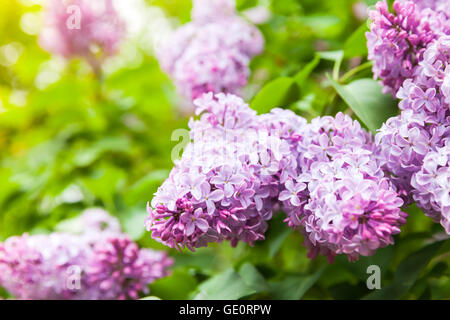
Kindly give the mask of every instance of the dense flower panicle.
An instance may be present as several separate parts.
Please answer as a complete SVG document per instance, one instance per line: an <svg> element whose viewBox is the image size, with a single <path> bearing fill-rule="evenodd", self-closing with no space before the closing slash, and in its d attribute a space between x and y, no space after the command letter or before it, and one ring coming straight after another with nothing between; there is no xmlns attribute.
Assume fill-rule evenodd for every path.
<svg viewBox="0 0 450 320"><path fill-rule="evenodd" d="M422 168L412 178L411 183L414 188L413 194L418 206L424 210L426 214L436 221L441 223L447 233L450 234L450 140L447 139L445 145L433 152L428 153L424 159Z"/></svg>
<svg viewBox="0 0 450 320"><path fill-rule="evenodd" d="M410 203L414 200L430 216L439 221L442 214L442 205L438 203L434 189L429 185L430 193L424 188L422 179L417 180L417 177L423 177L425 168L425 160L430 163L430 155L434 155L448 143L450 135L450 36L443 35L430 44L424 52L422 60L418 63L412 78L406 79L396 95L400 100L399 107L402 111L400 116L389 119L380 130L376 138L380 150L379 155L384 169L389 175L406 202ZM444 168L439 171L443 174L441 182L446 179L445 175L447 164L443 164ZM445 217L442 223L448 232Z"/></svg>
<svg viewBox="0 0 450 320"><path fill-rule="evenodd" d="M430 152L434 151L438 147L442 146L444 142L443 138L448 135L442 125L436 124L432 124L426 125L427 116L421 113L416 113L412 110L405 110L398 116L389 119L382 127L376 135L376 142L378 146L377 155L382 166L407 204L412 203L412 187L410 182L413 174L421 169L425 156Z"/></svg>
<svg viewBox="0 0 450 320"><path fill-rule="evenodd" d="M421 9L426 9L428 8L433 10L447 14L447 16L450 16L450 8L447 0L414 0L414 3ZM412 0L402 0L403 2L410 1Z"/></svg>
<svg viewBox="0 0 450 320"><path fill-rule="evenodd" d="M403 203L391 186L377 162L371 159L376 148L369 133L360 127L359 123L340 113L335 118L327 116L315 119L299 133L297 145L297 176L289 177L285 185L285 190L281 192L279 198L287 215L287 221L290 226L298 228L305 236L305 246L310 249L309 257L313 258L319 253L326 255L331 263L336 254L346 254L350 260L357 260L360 255L372 255L376 249L393 243L392 236L400 232L399 227L405 223L406 214L399 210Z"/></svg>
<svg viewBox="0 0 450 320"><path fill-rule="evenodd" d="M161 41L158 46L155 47L157 57L161 68L170 75L172 75L175 69L177 60L178 60L183 56L184 52L189 46L192 41L197 37L198 31L197 26L193 23L187 23L178 28L170 34L168 38Z"/></svg>
<svg viewBox="0 0 450 320"><path fill-rule="evenodd" d="M336 254L346 254L350 260L358 260L359 255L368 256L374 254L377 249L394 243L393 235L400 233L400 228L406 221L407 216L400 208L403 202L389 184L388 180L384 178L377 180L370 178L365 178L366 172L356 168L343 161L336 161L322 167L316 171L312 171L313 175L308 183L309 201L304 207L305 215L302 222L306 236L305 242L310 248L309 257L313 258L318 253L324 253L331 262ZM332 173L340 171L341 177L334 177ZM370 166L368 158L362 164ZM320 170L330 171L324 175Z"/></svg>
<svg viewBox="0 0 450 320"><path fill-rule="evenodd" d="M411 199L412 194L421 193L416 189L417 183L412 183L411 179L415 173L422 169L424 159L431 151L432 155L449 140L450 132L450 36L442 36L430 45L424 53L423 58L416 70L414 78L405 80L397 95L400 100L399 106L402 111L402 124L394 120L389 120L391 130L381 130L379 144L387 164L386 169L397 177L403 177L405 190ZM428 213L433 204L425 204L425 199L420 197L420 205Z"/></svg>
<svg viewBox="0 0 450 320"><path fill-rule="evenodd" d="M263 239L267 225L265 221L271 218L274 211L282 208L287 214L286 222L304 233L306 237L306 245L311 248L311 258L320 251L332 259L337 254L344 253L354 260L360 255L371 255L378 248L393 243L392 236L400 231L399 227L404 223L406 215L399 210L403 203L385 177L379 163L370 159L376 148L369 133L362 129L359 124L341 113L334 117L317 118L310 123L288 110L274 109L271 113L258 116L238 96L208 93L195 101L200 120L190 122L192 141L188 146L168 178L158 190L148 208L147 228L155 239L171 247L186 247L192 250L216 241L230 240L234 246L238 240L252 244L257 240Z"/></svg>
<svg viewBox="0 0 450 320"><path fill-rule="evenodd" d="M246 84L249 76L249 57L235 48L223 48L223 41L213 41L218 39L216 34L206 42L198 45L192 45L186 48L181 58L177 60L173 76L178 87L179 92L184 96L195 99L205 92L235 92Z"/></svg>
<svg viewBox="0 0 450 320"><path fill-rule="evenodd" d="M85 210L81 216L81 222L83 229L84 233L96 233L101 234L106 232L117 233L121 233L121 227L119 222L116 217L111 216L108 212L103 209L99 208L91 208Z"/></svg>
<svg viewBox="0 0 450 320"><path fill-rule="evenodd" d="M412 110L416 113L420 113L426 116L425 123L432 125L437 125L444 126L450 122L450 36L442 36L430 45L423 54L423 59L418 65L415 71L414 78L407 79L396 95L401 101L399 105L401 110Z"/></svg>
<svg viewBox="0 0 450 320"><path fill-rule="evenodd" d="M89 1L90 0L71 0L67 1L57 0L48 0L45 8L44 17L44 26L40 35L40 43L42 47L50 52L67 57L79 56L92 60L101 57L113 55L118 49L119 45L125 34L125 26L114 7L112 0Z"/></svg>
<svg viewBox="0 0 450 320"><path fill-rule="evenodd" d="M141 249L117 228L119 222L101 209L88 209L80 218L85 231L81 234L57 233L30 236L26 234L19 237L12 237L0 244L0 285L19 299L114 299L137 298L139 293L148 293L148 284L158 278L166 276L168 267L174 262L164 254L147 249Z"/></svg>
<svg viewBox="0 0 450 320"><path fill-rule="evenodd" d="M430 157L437 154L448 143L450 131L450 7L445 0L430 1L426 0L409 1L403 0L394 2L394 14L389 13L386 1L379 2L376 10L371 13L372 23L371 32L367 33L369 52L369 58L374 60L374 76L382 80L386 91L393 93L400 101L399 106L401 114L388 120L379 131L376 137L378 147L377 154L382 167L395 186L397 191L408 205L414 201L427 213L437 221L441 220L448 233L446 215L442 213L445 208L438 200L446 192L436 191L440 187L427 185L430 191L425 190L423 176L429 174L424 161L431 163ZM443 174L439 182L445 181L448 164L443 164L440 170Z"/></svg>
<svg viewBox="0 0 450 320"><path fill-rule="evenodd" d="M96 243L87 262L86 270L87 286L90 288L97 288L90 299L137 299L140 292L148 293L148 284L159 278L169 275L166 268L172 264L170 259L167 259L164 254L159 254L148 249L139 250L138 245L126 236L110 236L105 241Z"/></svg>
<svg viewBox="0 0 450 320"><path fill-rule="evenodd" d="M221 19L233 16L236 14L235 5L235 0L193 0L193 8L191 14L192 20L203 24L216 21L219 19Z"/></svg>
<svg viewBox="0 0 450 320"><path fill-rule="evenodd" d="M428 8L421 9L413 1L395 1L393 7L395 13L390 13L386 1L379 1L376 5L376 10L370 11L370 18L372 22L370 29L366 34L368 41L369 59L374 61L373 68L374 77L382 80L384 92L389 92L395 95L405 79L412 78L418 64L422 59L423 53L428 45L440 36L450 33L450 23L445 14Z"/></svg>
<svg viewBox="0 0 450 320"><path fill-rule="evenodd" d="M193 14L193 21L182 26L173 32L157 49L157 53L161 66L173 79L179 92L184 96L193 100L206 92L216 92L235 93L246 84L250 73L249 64L252 57L262 52L264 44L263 36L258 29L236 15L233 1L215 0L199 0L194 2Z"/></svg>
<svg viewBox="0 0 450 320"><path fill-rule="evenodd" d="M264 239L264 233L267 228L266 220L270 219L277 205L278 187L282 169L290 155L289 144L277 135L270 135L270 131L265 121L256 115L241 98L231 95L207 93L193 103L197 106L197 114L201 115L200 120L190 122L192 142L188 146L168 178L159 189L148 208L149 214L147 229L152 232L152 237L172 247L186 247L192 250L205 245L209 242L228 240L235 246L239 240L252 245L255 241Z"/></svg>
<svg viewBox="0 0 450 320"><path fill-rule="evenodd" d="M22 299L70 299L83 298L83 295L68 286L69 267L75 265L81 265L86 258L87 248L86 244L75 236L65 234L55 233L50 235L42 235L30 236L26 234L20 237L15 236L8 239L3 243L0 243L0 285L7 290L17 298Z"/></svg>

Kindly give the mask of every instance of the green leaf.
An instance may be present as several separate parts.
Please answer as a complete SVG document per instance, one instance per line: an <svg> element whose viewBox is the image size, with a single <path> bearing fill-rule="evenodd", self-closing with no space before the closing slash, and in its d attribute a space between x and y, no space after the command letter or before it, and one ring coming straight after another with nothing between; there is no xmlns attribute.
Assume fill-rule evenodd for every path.
<svg viewBox="0 0 450 320"><path fill-rule="evenodd" d="M291 228L286 227L286 223L284 222L284 218L283 214L279 214L274 216L270 222L270 226L268 230L264 244L268 249L268 255L271 260L278 252L283 243L292 232Z"/></svg>
<svg viewBox="0 0 450 320"><path fill-rule="evenodd" d="M343 50L339 50L337 51L330 51L318 52L318 54L321 58L325 60L334 61L335 63L333 69L333 79L338 81L340 68L344 57L344 52Z"/></svg>
<svg viewBox="0 0 450 320"><path fill-rule="evenodd" d="M162 300L158 297L154 296L146 296L148 297L144 297L138 300Z"/></svg>
<svg viewBox="0 0 450 320"><path fill-rule="evenodd" d="M130 142L127 138L123 137L106 137L94 143L87 148L83 148L77 152L73 160L74 164L81 167L88 166L90 165L99 158L106 152L127 152L129 149Z"/></svg>
<svg viewBox="0 0 450 320"><path fill-rule="evenodd" d="M191 269L195 269L203 273L207 273L212 272L211 269L213 269L215 261L217 258L217 254L210 248L200 248L194 253L188 252L184 252L176 255L175 260L175 267L183 267Z"/></svg>
<svg viewBox="0 0 450 320"><path fill-rule="evenodd" d="M111 165L106 165L99 169L94 172L91 176L87 177L81 179L82 183L93 195L97 197L103 201L105 205L107 210L111 211L115 211L114 198L113 200L114 195L125 183L126 179L126 175L124 170L118 168Z"/></svg>
<svg viewBox="0 0 450 320"><path fill-rule="evenodd" d="M160 185L162 181L167 178L169 174L169 170L157 170L151 172L147 175L136 182L128 189L124 197L125 201L129 206L140 202L138 201L148 201L152 198L154 193Z"/></svg>
<svg viewBox="0 0 450 320"><path fill-rule="evenodd" d="M374 133L379 129L386 120L391 117L396 115L398 110L397 103L391 96L383 94L381 86L374 80L365 78L367 79L362 79L356 80L347 85L339 85L335 80L330 79L332 85L340 96L355 113L362 122L366 125L368 129Z"/></svg>
<svg viewBox="0 0 450 320"><path fill-rule="evenodd" d="M204 282L198 287L199 293L195 296L194 300L234 300L242 298L248 296L257 292L256 290L250 287L234 269L230 268L224 272L217 275Z"/></svg>
<svg viewBox="0 0 450 320"><path fill-rule="evenodd" d="M322 266L319 270L312 274L307 276L303 275L292 275L287 277L283 280L278 282L274 282L270 283L271 289L270 291L271 295L274 299L289 300L297 300L301 299L304 295L317 281L321 276L325 270L326 266Z"/></svg>
<svg viewBox="0 0 450 320"><path fill-rule="evenodd" d="M364 2L367 6L371 6L375 5L378 1L379 0L364 0Z"/></svg>
<svg viewBox="0 0 450 320"><path fill-rule="evenodd" d="M342 26L342 21L339 16L333 15L310 15L308 16L303 16L298 20L307 27L310 28L313 33L319 38L330 36L337 34Z"/></svg>
<svg viewBox="0 0 450 320"><path fill-rule="evenodd" d="M269 286L266 281L264 277L261 274L253 265L249 263L245 263L239 270L239 274L241 277L249 287L253 288L256 292L266 292L269 290Z"/></svg>
<svg viewBox="0 0 450 320"><path fill-rule="evenodd" d="M326 60L338 62L343 60L344 54L345 53L341 50L337 50L335 51L321 51L317 53L319 56L321 58Z"/></svg>
<svg viewBox="0 0 450 320"><path fill-rule="evenodd" d="M403 295L414 285L418 278L428 265L431 260L439 250L443 243L443 241L438 241L424 247L411 255L401 262L397 269L393 282L387 286L375 291L364 298L365 299L394 299L399 298Z"/></svg>
<svg viewBox="0 0 450 320"><path fill-rule="evenodd" d="M157 280L150 284L150 290L153 295L165 300L177 300L188 299L189 294L194 290L197 285L197 281L194 276L190 274L187 270L177 269L168 277L162 278Z"/></svg>
<svg viewBox="0 0 450 320"><path fill-rule="evenodd" d="M366 38L365 33L369 30L366 22L364 22L346 41L344 45L344 54L345 58L351 58L357 56L366 56L368 52L366 42L367 42Z"/></svg>
<svg viewBox="0 0 450 320"><path fill-rule="evenodd" d="M0 286L0 298L6 299L8 298L12 298L12 297L4 288Z"/></svg>
<svg viewBox="0 0 450 320"><path fill-rule="evenodd" d="M271 109L279 107L284 107L298 100L300 96L300 91L298 86L294 78L286 77L280 77L270 82L263 87L253 99L250 103L250 107L255 110L260 114L266 113L270 111Z"/></svg>
<svg viewBox="0 0 450 320"><path fill-rule="evenodd" d="M139 240L143 236L146 231L145 226L145 220L147 213L144 207L138 207L140 206L129 209L119 216L120 222L124 232L130 236L132 240Z"/></svg>
<svg viewBox="0 0 450 320"><path fill-rule="evenodd" d="M363 296L367 293L368 289L365 282L359 282L354 285L349 282L342 282L332 286L328 288L328 290L334 299L339 300L356 300Z"/></svg>
<svg viewBox="0 0 450 320"><path fill-rule="evenodd" d="M377 250L375 254L371 256L361 256L357 263L348 263L347 257L343 256L339 256L336 262L344 266L354 275L360 280L365 282L369 275L367 272L367 268L372 265L376 265L380 267L382 276L384 275L389 268L390 264L394 257L394 251L395 251L393 246L389 246Z"/></svg>
<svg viewBox="0 0 450 320"><path fill-rule="evenodd" d="M316 68L320 61L320 55L315 55L314 59L303 67L294 77L295 80L300 89L304 89L306 80L307 80L312 71Z"/></svg>

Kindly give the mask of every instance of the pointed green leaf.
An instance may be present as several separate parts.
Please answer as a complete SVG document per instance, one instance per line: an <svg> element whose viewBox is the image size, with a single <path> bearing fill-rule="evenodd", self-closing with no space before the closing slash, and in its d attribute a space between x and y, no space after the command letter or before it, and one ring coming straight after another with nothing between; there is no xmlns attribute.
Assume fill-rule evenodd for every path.
<svg viewBox="0 0 450 320"><path fill-rule="evenodd" d="M382 88L375 80L366 78L354 81L347 85L342 85L331 79L330 80L332 85L340 96L355 113L362 122L366 125L368 129L374 133L380 128L385 121L391 117L396 115L398 110L397 102L390 96L382 93Z"/></svg>
<svg viewBox="0 0 450 320"><path fill-rule="evenodd" d="M306 80L307 80L312 71L316 68L320 61L320 55L316 55L313 60L304 66L294 77L295 80L298 86L302 89L304 88Z"/></svg>
<svg viewBox="0 0 450 320"><path fill-rule="evenodd" d="M367 46L366 42L367 42L365 34L369 29L366 22L364 22L346 41L344 45L344 56L347 58L351 58L357 56L366 56L368 52Z"/></svg>
<svg viewBox="0 0 450 320"><path fill-rule="evenodd" d="M399 298L403 295L414 285L418 278L428 265L431 260L438 252L444 241L438 241L424 247L418 251L413 253L400 263L395 274L394 281L387 286L377 290L365 297L365 299L395 299Z"/></svg>
<svg viewBox="0 0 450 320"><path fill-rule="evenodd" d="M265 292L269 290L269 287L265 279L259 271L250 263L246 263L239 269L239 274L241 277L249 287L253 288L255 291L260 292Z"/></svg>
<svg viewBox="0 0 450 320"><path fill-rule="evenodd" d="M250 107L255 110L260 114L270 112L271 109L279 107L285 107L294 102L298 100L300 96L300 91L298 86L296 82L293 78L287 77L280 77L270 82L263 87L253 99L250 103Z"/></svg>
<svg viewBox="0 0 450 320"><path fill-rule="evenodd" d="M271 282L271 294L274 299L289 300L297 300L301 299L304 295L317 281L323 273L326 267L324 266L314 273L310 275L294 275L286 277L284 280L277 282Z"/></svg>
<svg viewBox="0 0 450 320"><path fill-rule="evenodd" d="M247 285L240 275L231 268L224 272L217 275L204 282L198 287L199 293L195 296L194 300L235 300L256 293L256 290Z"/></svg>
<svg viewBox="0 0 450 320"><path fill-rule="evenodd" d="M333 69L333 79L338 81L340 68L344 57L344 52L343 50L339 50L337 51L328 51L318 52L318 55L323 59L336 62L335 63Z"/></svg>

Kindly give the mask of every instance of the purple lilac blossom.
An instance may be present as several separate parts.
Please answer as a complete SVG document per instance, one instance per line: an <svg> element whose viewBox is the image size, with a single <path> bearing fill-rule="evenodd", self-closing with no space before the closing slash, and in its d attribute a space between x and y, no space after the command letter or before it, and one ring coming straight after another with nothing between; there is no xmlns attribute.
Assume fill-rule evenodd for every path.
<svg viewBox="0 0 450 320"><path fill-rule="evenodd" d="M288 143L276 135L270 135L265 122L256 115L241 98L230 94L216 94L208 93L194 101L200 120L190 122L192 142L188 146L168 178L158 190L148 208L149 215L146 228L152 232L153 238L171 247L193 249L207 245L210 242L230 241L233 246L242 241L253 245L255 241L264 239L267 223L277 205L279 182L281 171L288 161L290 151Z"/></svg>
<svg viewBox="0 0 450 320"><path fill-rule="evenodd" d="M430 153L434 154L448 142L450 134L449 124L450 120L450 36L444 35L429 45L423 54L423 59L416 68L413 78L406 79L396 95L400 100L399 107L402 111L400 116L389 119L380 130L376 137L380 152L379 156L385 170L392 176L392 180L403 197L407 204L414 200L431 217L440 217L442 211L437 204L431 194L425 193L423 188L417 180L417 175L421 175L420 170L424 170L424 160ZM445 172L444 168L439 172ZM430 200L427 204L426 199Z"/></svg>
<svg viewBox="0 0 450 320"><path fill-rule="evenodd" d="M395 95L405 79L414 77L416 67L423 57L423 53L428 45L439 37L446 34L450 34L450 23L445 14L431 9L418 7L413 1L395 1L393 5L394 13L389 12L388 6L385 0L377 2L375 10L371 11L369 15L372 22L370 29L366 34L368 41L369 59L373 61L373 71L375 79L380 78L382 82L384 92Z"/></svg>
<svg viewBox="0 0 450 320"><path fill-rule="evenodd" d="M17 298L20 299L75 299L79 297L83 298L83 293L71 289L67 286L69 274L69 266L80 266L85 259L88 248L85 242L79 241L78 237L71 235L56 233L48 235L40 235L30 236L26 234L20 237L16 236L7 239L4 243L0 243L0 285Z"/></svg>
<svg viewBox="0 0 450 320"><path fill-rule="evenodd" d="M299 229L305 236L305 246L310 250L308 256L313 259L318 253L326 255L331 263L337 254L346 254L350 260L357 260L360 255L366 256L374 254L376 249L381 248L393 243L393 236L401 231L399 227L405 223L406 214L399 209L404 203L391 186L377 162L371 159L376 147L370 134L360 127L358 122L339 112L335 117L326 116L313 119L311 123L294 133L292 128L291 135L298 138L292 140L293 151L297 156L297 167L287 179L279 198L287 215L287 222L289 226Z"/></svg>
<svg viewBox="0 0 450 320"><path fill-rule="evenodd" d="M264 44L263 36L257 28L238 16L234 8L234 2L229 0L195 0L192 14L193 20L174 31L157 49L157 53L162 69L172 77L180 94L193 100L204 93L213 92L236 93L241 87L246 86L250 71L249 66L251 58L262 52Z"/></svg>
<svg viewBox="0 0 450 320"><path fill-rule="evenodd" d="M90 0L72 0L68 1L56 0L49 0L46 4L44 14L44 25L39 38L40 45L46 50L52 53L61 55L67 58L78 57L82 57L88 60L93 66L97 68L100 61L105 57L113 55L118 51L121 40L125 37L126 28L124 23L115 9L112 0L88 1Z"/></svg>
<svg viewBox="0 0 450 320"><path fill-rule="evenodd" d="M235 0L193 0L193 8L191 14L192 20L204 24L215 21L218 19L224 18L236 15Z"/></svg>
<svg viewBox="0 0 450 320"><path fill-rule="evenodd" d="M388 120L379 131L376 137L378 148L377 155L382 166L407 205L416 200L417 205L424 210L427 215L442 223L447 232L449 232L445 199L446 193L441 191L437 185L428 185L430 193L423 187L432 162L429 157L435 156L444 149L449 140L450 106L450 9L447 1L439 1L418 0L413 2L409 1L395 1L394 6L395 14L389 13L385 2L378 2L376 11L371 12L372 23L371 32L367 34L370 59L374 60L374 76L382 79L386 91L393 93L400 101L399 106L401 114ZM443 174L438 179L441 184L445 181L448 164L444 163L438 172ZM404 61L401 66L395 61Z"/></svg>
<svg viewBox="0 0 450 320"><path fill-rule="evenodd" d="M371 156L376 150L371 135L360 127L359 123L340 113L335 117L316 118L309 124L290 110L273 109L271 113L258 116L238 96L208 93L195 101L200 120L190 122L192 141L188 146L168 178L158 190L148 208L149 215L146 226L153 238L171 247L194 249L211 243L229 239L234 246L238 240L252 244L257 240L264 239L264 232L267 227L266 220L270 219L274 211L282 208L286 211L288 225L299 229L305 236L305 244L310 250L311 259L319 252L327 255L331 262L336 254L347 254L350 260L356 260L359 255L372 255L376 249L393 243L392 236L400 232L399 227L405 223L406 214L400 211L403 201L393 189L378 162L372 161Z"/></svg>
<svg viewBox="0 0 450 320"><path fill-rule="evenodd" d="M450 36L442 36L431 44L427 48L423 55L423 59L418 65L415 71L414 78L406 79L396 96L401 100L398 107L402 110L412 110L416 113L424 114L426 124L437 128L445 134L443 126L449 124L450 110Z"/></svg>
<svg viewBox="0 0 450 320"><path fill-rule="evenodd" d="M92 208L84 210L84 211L80 218L83 229L85 233L100 233L104 232L121 233L121 227L119 221L114 217L109 214L106 210L99 208Z"/></svg>
<svg viewBox="0 0 450 320"><path fill-rule="evenodd" d="M450 16L450 7L447 0L414 0L414 2L421 10L429 8L435 11L444 13L448 16ZM408 1L412 1L410 0L402 0L403 2Z"/></svg>
<svg viewBox="0 0 450 320"><path fill-rule="evenodd" d="M0 244L0 285L18 299L80 299L84 300L99 299L117 299L138 298L139 294L148 292L148 284L157 279L168 275L168 268L174 263L165 253L153 251L149 249L139 249L136 244L118 229L119 222L104 211L99 209L89 209L84 212L80 219L83 226L83 233L79 234L59 233L54 233L47 235L26 235L12 237Z"/></svg>
<svg viewBox="0 0 450 320"><path fill-rule="evenodd" d="M447 233L450 234L450 147L450 140L447 139L445 145L433 152L428 153L424 159L422 168L412 178L411 183L414 189L413 193L414 199L419 207L425 211L426 215L441 223Z"/></svg>
<svg viewBox="0 0 450 320"><path fill-rule="evenodd" d="M398 192L402 197L407 205L412 203L412 188L410 183L412 175L422 167L424 157L430 152L443 144L441 129L439 126L425 126L426 118L423 114L415 113L411 110L405 110L398 116L388 119L376 135L376 142L378 146L377 155L382 166L396 187Z"/></svg>
<svg viewBox="0 0 450 320"><path fill-rule="evenodd" d="M92 289L90 299L101 299L105 300L120 299L138 299L140 293L149 294L148 284L159 278L164 277L168 275L166 268L172 265L172 261L163 254L147 249L139 249L136 243L124 235L108 236L104 241L96 242L86 262L86 276L87 287Z"/></svg>

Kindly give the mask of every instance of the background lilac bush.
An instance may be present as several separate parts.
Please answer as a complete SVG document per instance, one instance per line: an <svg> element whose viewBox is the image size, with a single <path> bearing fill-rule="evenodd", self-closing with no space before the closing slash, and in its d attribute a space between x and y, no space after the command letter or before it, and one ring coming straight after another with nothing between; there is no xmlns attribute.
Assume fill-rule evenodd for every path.
<svg viewBox="0 0 450 320"><path fill-rule="evenodd" d="M85 298L98 299L139 298L149 295L164 299L355 299L370 298L405 299L450 299L449 248L449 145L448 140L450 15L446 1L390 1L375 6L377 1L236 0L236 7L224 0L123 1L105 0L104 11L76 0L87 19L81 30L69 30L57 1L10 0L3 5L0 16L0 298ZM76 263L84 269L83 290L74 293L60 284L66 266ZM370 291L366 285L368 265L379 265L382 273L382 290ZM190 130L192 142L181 151L179 136L171 133L180 128ZM181 159L172 163L173 150L180 151ZM27 281L13 281L24 274L31 275ZM84 211L95 206L107 211ZM201 94L212 90L220 95ZM45 1L51 6L44 14Z"/></svg>

